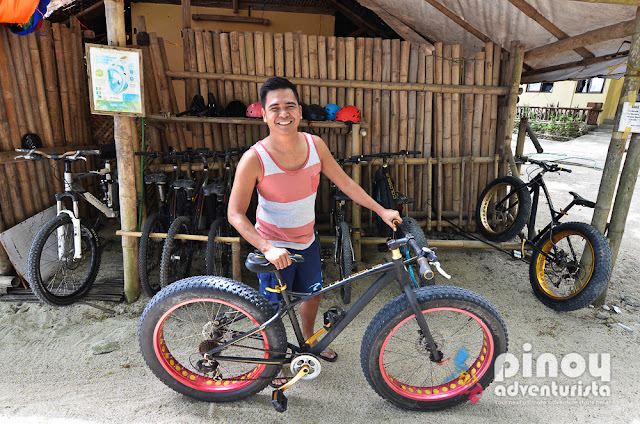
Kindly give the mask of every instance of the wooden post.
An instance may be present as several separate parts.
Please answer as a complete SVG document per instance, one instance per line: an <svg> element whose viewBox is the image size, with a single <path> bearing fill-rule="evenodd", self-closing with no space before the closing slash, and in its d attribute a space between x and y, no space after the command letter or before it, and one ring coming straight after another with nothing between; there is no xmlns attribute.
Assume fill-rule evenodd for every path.
<svg viewBox="0 0 640 424"><path fill-rule="evenodd" d="M513 58L513 67L511 77L511 90L507 102L507 116L505 124L505 131L503 143L503 148L509 159L509 163L512 173L517 176L519 175L513 159L513 155L509 154L511 151L511 141L516 111L517 100L519 92L519 88L523 64L524 50L525 46L518 41L513 41L511 44L511 54Z"/></svg>
<svg viewBox="0 0 640 424"><path fill-rule="evenodd" d="M611 206L614 191L617 183L619 170L626 144L628 133L619 131L619 126L624 102L634 103L640 86L640 78L626 77L623 84L614 121L614 131L612 135L604 168L591 224L599 230L604 233ZM636 9L635 25L627 65L627 76L632 75L640 66L640 8ZM616 228L616 239L610 239L610 245L617 251L624 227L626 218L622 211L616 211L616 223L612 217L611 226ZM626 203L624 199L626 188L619 189L616 198L616 204L622 205ZM607 288L593 304L602 305L606 299ZM627 160L636 160L628 154ZM631 183L627 180L625 183L628 188ZM617 197L621 196L620 202ZM634 167L630 164L629 168Z"/></svg>
<svg viewBox="0 0 640 424"><path fill-rule="evenodd" d="M361 245L360 241L361 235L360 230L362 226L361 223L361 206L352 201L352 228L354 229L353 234L353 245L356 261L361 261ZM352 133L352 149L351 154L355 156L362 153L361 143L360 124L354 124L351 129ZM352 179L359 185L361 185L361 164L352 164Z"/></svg>
<svg viewBox="0 0 640 424"><path fill-rule="evenodd" d="M524 150L524 144L526 136L526 131L528 123L528 117L522 117L519 124L518 135L516 149L516 157L522 155ZM521 168L521 164L517 164L518 176L520 175Z"/></svg>
<svg viewBox="0 0 640 424"><path fill-rule="evenodd" d="M132 133L135 128L134 118L115 115L114 120L114 136L116 147L118 174L124 176L135 174ZM137 239L130 237L122 237L124 280L124 290L127 301L132 302L138 298L140 291L138 276L138 264ZM119 195L121 218L121 229L127 231L135 231L137 227L137 204L135 180L122 177L119 181ZM105 0L105 12L107 27L108 45L126 47L126 40L124 16L124 0Z"/></svg>

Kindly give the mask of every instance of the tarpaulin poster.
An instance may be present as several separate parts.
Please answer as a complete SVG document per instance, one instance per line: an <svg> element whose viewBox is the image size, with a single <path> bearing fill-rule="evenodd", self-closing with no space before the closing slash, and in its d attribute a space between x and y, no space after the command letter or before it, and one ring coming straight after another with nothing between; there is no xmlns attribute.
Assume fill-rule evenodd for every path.
<svg viewBox="0 0 640 424"><path fill-rule="evenodd" d="M107 46L86 44L87 57L90 87L91 111L96 114L116 114L136 116L144 116L144 110L142 76L142 50Z"/></svg>

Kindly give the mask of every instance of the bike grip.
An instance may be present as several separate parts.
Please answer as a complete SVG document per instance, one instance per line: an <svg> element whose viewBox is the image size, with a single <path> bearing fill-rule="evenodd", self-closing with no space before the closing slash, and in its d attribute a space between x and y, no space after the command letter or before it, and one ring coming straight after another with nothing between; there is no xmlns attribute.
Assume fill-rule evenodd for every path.
<svg viewBox="0 0 640 424"><path fill-rule="evenodd" d="M431 267L426 258L422 257L419 257L421 258L418 258L419 269L420 275L426 279L427 280L432 280L434 277L434 273L431 268Z"/></svg>
<svg viewBox="0 0 640 424"><path fill-rule="evenodd" d="M560 167L559 166L559 170L562 171L569 173L572 173L572 170L571 169L567 169Z"/></svg>

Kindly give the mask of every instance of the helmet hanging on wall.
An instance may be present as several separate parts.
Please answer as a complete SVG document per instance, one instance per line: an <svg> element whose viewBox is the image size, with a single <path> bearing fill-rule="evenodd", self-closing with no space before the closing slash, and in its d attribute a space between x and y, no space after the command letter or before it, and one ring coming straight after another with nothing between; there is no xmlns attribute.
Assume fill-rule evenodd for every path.
<svg viewBox="0 0 640 424"><path fill-rule="evenodd" d="M247 117L256 118L261 118L263 117L262 110L262 104L259 102L255 102L250 105L246 110L246 115Z"/></svg>
<svg viewBox="0 0 640 424"><path fill-rule="evenodd" d="M350 105L341 108L336 114L335 121L350 122L355 123L359 122L361 117L359 109L357 107Z"/></svg>
<svg viewBox="0 0 640 424"><path fill-rule="evenodd" d="M335 120L336 115L340 108L341 107L336 104L327 104L324 108L327 118L327 119L331 120Z"/></svg>
<svg viewBox="0 0 640 424"><path fill-rule="evenodd" d="M230 117L246 117L247 106L241 101L237 100L233 100L228 103L225 109L225 116Z"/></svg>
<svg viewBox="0 0 640 424"><path fill-rule="evenodd" d="M310 121L321 121L326 120L326 113L324 109L320 105L314 104L303 107L303 118Z"/></svg>

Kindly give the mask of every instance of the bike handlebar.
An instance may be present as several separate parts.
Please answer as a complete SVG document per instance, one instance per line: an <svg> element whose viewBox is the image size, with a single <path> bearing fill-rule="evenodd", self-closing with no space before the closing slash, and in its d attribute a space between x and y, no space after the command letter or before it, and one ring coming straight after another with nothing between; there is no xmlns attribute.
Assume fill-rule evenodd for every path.
<svg viewBox="0 0 640 424"><path fill-rule="evenodd" d="M23 153L23 155L16 156L15 159L20 159L18 158L36 160L43 158L51 159L56 160L70 160L68 161L85 160L86 162L86 156L99 155L101 150L80 150L70 151L60 154L48 154L44 152L38 150L32 149L15 149L15 151L19 153Z"/></svg>
<svg viewBox="0 0 640 424"><path fill-rule="evenodd" d="M407 243L418 257L417 262L419 266L419 274L427 280L430 280L434 278L434 273L429 262L429 261L425 255L426 252L417 244L413 235L408 231L410 230L407 225L403 222L404 223L399 223L399 225L402 230L407 238ZM398 226L398 222L397 220L393 223ZM433 255L436 260L435 255Z"/></svg>
<svg viewBox="0 0 640 424"><path fill-rule="evenodd" d="M524 163L528 163L537 165L545 171L552 172L557 172L561 171L571 173L572 171L571 169L563 168L556 164L544 161L540 161L532 159L526 156L518 156L515 158Z"/></svg>

